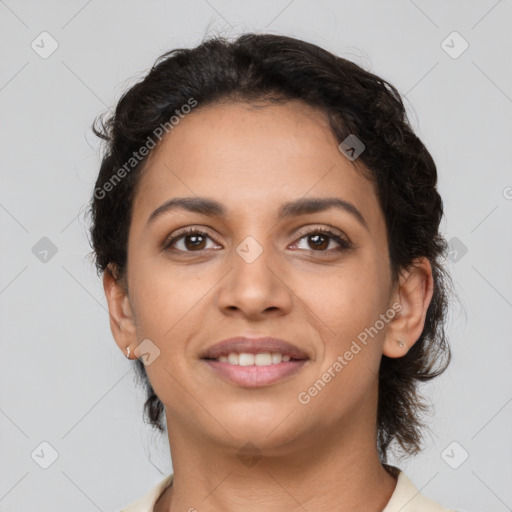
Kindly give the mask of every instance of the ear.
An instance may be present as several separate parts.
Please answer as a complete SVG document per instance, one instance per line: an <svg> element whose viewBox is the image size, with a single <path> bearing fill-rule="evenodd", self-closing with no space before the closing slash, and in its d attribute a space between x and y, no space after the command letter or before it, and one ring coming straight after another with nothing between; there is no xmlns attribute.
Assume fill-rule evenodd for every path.
<svg viewBox="0 0 512 512"><path fill-rule="evenodd" d="M136 324L135 319L129 299L127 287L125 280L116 278L117 273L110 264L103 274L103 286L108 304L110 320L110 325L113 336L117 344L126 357L128 347L131 347L132 354L136 344Z"/></svg>
<svg viewBox="0 0 512 512"><path fill-rule="evenodd" d="M401 308L391 322L389 322L383 346L383 354L392 358L403 357L419 338L423 330L427 312L433 293L433 281L431 265L427 258L422 257L414 261L411 267L401 272L393 298L395 303L399 303Z"/></svg>

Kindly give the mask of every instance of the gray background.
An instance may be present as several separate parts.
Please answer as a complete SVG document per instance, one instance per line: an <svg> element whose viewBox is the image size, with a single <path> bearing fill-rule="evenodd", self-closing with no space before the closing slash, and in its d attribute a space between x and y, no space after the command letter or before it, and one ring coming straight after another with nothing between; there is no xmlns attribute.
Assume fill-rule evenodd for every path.
<svg viewBox="0 0 512 512"><path fill-rule="evenodd" d="M111 338L103 289L88 257L87 220L83 215L99 166L99 145L89 128L95 116L114 105L124 90L145 72L165 49L197 45L207 32L234 36L245 31L269 31L306 39L351 59L389 80L405 95L412 123L437 162L446 212L442 230L453 246L449 263L463 307L455 306L448 325L455 358L449 372L424 389L435 405L425 451L415 459L398 463L424 493L447 506L469 511L512 511L512 384L510 379L512 310L511 236L512 198L511 146L512 138L511 1L328 1L282 0L257 2L217 0L168 1L40 1L0 0L0 162L2 185L0 189L1 269L0 281L1 343L0 402L0 511L113 511L139 497L172 469L166 438L157 436L141 421L143 396L134 379L132 369ZM47 59L39 56L53 44L42 32L47 31L59 46ZM51 449L39 443L48 442L59 456L47 470L39 466L51 462ZM465 40L470 46L460 56Z"/></svg>

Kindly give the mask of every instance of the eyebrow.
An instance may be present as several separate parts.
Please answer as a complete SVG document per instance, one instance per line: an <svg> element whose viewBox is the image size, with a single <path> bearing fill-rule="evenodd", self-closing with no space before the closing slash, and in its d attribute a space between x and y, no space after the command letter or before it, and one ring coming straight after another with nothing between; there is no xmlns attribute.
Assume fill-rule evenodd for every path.
<svg viewBox="0 0 512 512"><path fill-rule="evenodd" d="M322 197L320 198L303 198L283 203L278 214L278 219L282 220L286 218L321 212L332 208L336 208L351 214L368 230L368 225L364 217L355 205L343 199L335 197ZM227 215L227 210L221 203L215 200L203 197L181 197L168 200L152 212L147 222L147 226L166 212L178 210L183 210L207 216L225 218Z"/></svg>

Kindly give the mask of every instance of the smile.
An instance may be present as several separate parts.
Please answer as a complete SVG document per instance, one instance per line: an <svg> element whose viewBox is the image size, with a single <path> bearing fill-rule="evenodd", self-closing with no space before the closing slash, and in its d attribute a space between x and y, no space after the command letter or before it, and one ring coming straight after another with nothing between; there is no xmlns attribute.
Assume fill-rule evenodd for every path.
<svg viewBox="0 0 512 512"><path fill-rule="evenodd" d="M286 355L282 355L279 353L262 353L258 354L242 353L231 353L226 356L220 356L216 359L202 359L215 375L232 384L243 387L252 388L262 387L274 384L289 378L299 372L308 360L306 359L295 360Z"/></svg>
<svg viewBox="0 0 512 512"><path fill-rule="evenodd" d="M283 362L287 362L291 360L290 356L285 354L265 352L256 354L243 352L241 353L232 352L227 355L220 356L215 360L232 365L245 366L266 366Z"/></svg>

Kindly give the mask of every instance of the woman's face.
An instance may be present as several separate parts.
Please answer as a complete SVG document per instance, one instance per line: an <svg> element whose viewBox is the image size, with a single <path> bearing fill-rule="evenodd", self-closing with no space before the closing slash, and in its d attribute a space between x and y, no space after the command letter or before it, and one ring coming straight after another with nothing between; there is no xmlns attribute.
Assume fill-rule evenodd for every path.
<svg viewBox="0 0 512 512"><path fill-rule="evenodd" d="M324 114L293 100L285 104L255 108L241 102L198 108L179 122L148 159L135 197L129 235L127 274L129 307L132 314L137 344L147 339L144 351L151 353L146 369L153 388L165 406L169 430L237 448L250 441L260 449L281 450L299 438L313 441L330 429L374 428L377 399L378 371L384 340L396 295L391 284L385 221L373 187L340 151ZM216 343L234 337L271 337L287 341L302 353L303 360L277 363L280 369L267 366L233 367L230 362L211 362L202 357ZM223 211L192 211L185 207L164 209L152 218L152 214L168 201L180 198L207 199ZM292 208L290 204L329 198L344 206ZM192 228L202 233L183 236L183 230ZM331 230L334 236L322 234L322 230ZM269 363L265 355L258 361Z"/></svg>

